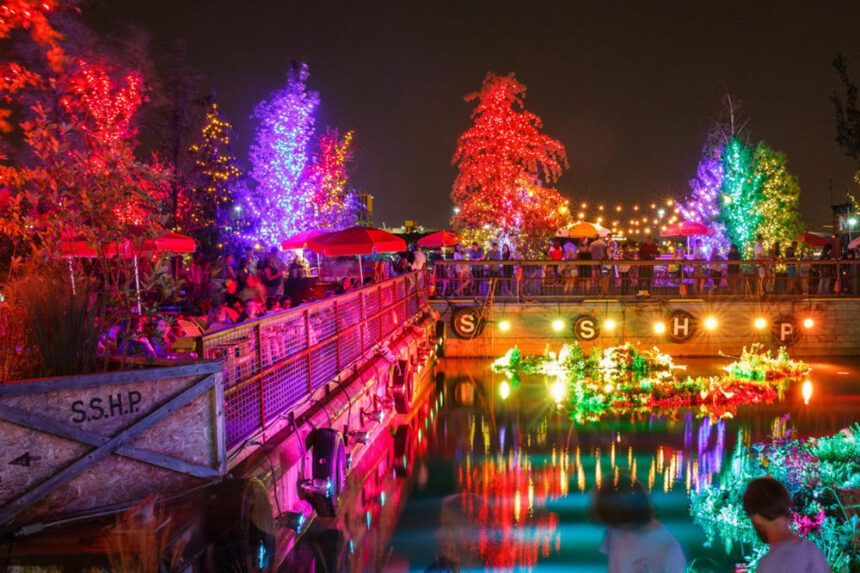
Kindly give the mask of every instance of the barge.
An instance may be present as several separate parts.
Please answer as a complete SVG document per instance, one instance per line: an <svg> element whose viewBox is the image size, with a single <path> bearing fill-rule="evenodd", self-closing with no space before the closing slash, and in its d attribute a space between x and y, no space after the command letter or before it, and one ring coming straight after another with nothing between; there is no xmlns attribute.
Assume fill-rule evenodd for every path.
<svg viewBox="0 0 860 573"><path fill-rule="evenodd" d="M8 565L73 570L96 567L150 571L277 571L312 521L316 528L336 528L345 511L344 490L349 472L360 464L375 443L390 443L392 463L409 459L409 426L419 396L427 390L436 353L436 314L428 305L428 287L424 273L410 273L385 282L199 337L196 342L202 360L145 369L11 383L0 386L0 522ZM377 440L387 431L392 440Z"/></svg>

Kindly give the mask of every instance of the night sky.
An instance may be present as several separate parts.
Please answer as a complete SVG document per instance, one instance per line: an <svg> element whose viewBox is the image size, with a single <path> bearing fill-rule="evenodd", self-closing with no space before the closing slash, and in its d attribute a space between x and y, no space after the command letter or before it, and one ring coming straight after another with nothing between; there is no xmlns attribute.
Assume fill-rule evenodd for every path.
<svg viewBox="0 0 860 573"><path fill-rule="evenodd" d="M115 32L132 22L152 34L153 51L164 51L176 38L186 41L192 63L216 89L225 115L238 128L238 155L244 159L255 128L249 117L256 103L284 84L290 60L304 59L310 68L309 88L320 92L322 103L316 126L356 130L357 151L353 182L362 191L375 195L375 222L398 225L407 217L429 226L445 226L451 211L449 193L456 171L449 165L457 136L470 125L471 108L462 97L479 87L487 71L513 73L528 86L527 107L543 118L545 131L566 145L571 166L559 182L561 192L577 202L644 203L684 193L695 169L706 129L719 112L726 88L742 101L750 135L788 154L790 169L801 179L803 215L815 228L830 220L830 180L835 202L842 202L853 172L852 163L835 143L833 112L828 97L839 84L830 62L838 50L847 55L851 76L860 84L860 2L662 2L658 8L644 2L446 2L299 2L152 0L91 0L82 6L84 18L101 31Z"/></svg>

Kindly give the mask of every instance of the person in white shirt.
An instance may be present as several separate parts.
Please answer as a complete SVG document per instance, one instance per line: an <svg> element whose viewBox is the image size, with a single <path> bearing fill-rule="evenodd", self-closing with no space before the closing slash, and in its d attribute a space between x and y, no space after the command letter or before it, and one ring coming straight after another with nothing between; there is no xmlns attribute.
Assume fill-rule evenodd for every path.
<svg viewBox="0 0 860 573"><path fill-rule="evenodd" d="M683 573L686 567L686 559L677 540L654 515L654 511L647 494L639 482L622 482L616 487L611 480L605 480L596 492L592 508L594 516L608 526L600 546L600 551L608 556L608 573L652 572L671 573Z"/></svg>
<svg viewBox="0 0 860 573"><path fill-rule="evenodd" d="M757 573L830 573L830 568L823 553L812 541L797 536L791 528L791 515L792 503L791 496L782 483L770 477L764 477L753 480L749 483L743 498L743 506L752 523L758 537L770 546L769 551L757 564L756 569Z"/></svg>
<svg viewBox="0 0 860 573"><path fill-rule="evenodd" d="M427 261L426 256L419 248L413 246L412 250L414 257L414 259L410 266L412 271L417 271L424 270L426 266Z"/></svg>

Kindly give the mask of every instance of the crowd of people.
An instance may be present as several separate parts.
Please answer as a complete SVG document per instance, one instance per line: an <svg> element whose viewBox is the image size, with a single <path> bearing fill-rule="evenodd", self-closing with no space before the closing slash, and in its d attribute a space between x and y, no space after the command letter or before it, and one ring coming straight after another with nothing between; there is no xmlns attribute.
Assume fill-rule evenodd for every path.
<svg viewBox="0 0 860 573"><path fill-rule="evenodd" d="M391 256L375 256L366 261L365 269L359 271L356 259L332 260L325 262L330 276L323 281L300 252L286 251L273 247L266 252L248 248L237 261L233 254L224 254L219 260L211 260L203 254L197 254L187 267L178 271L178 283L182 293L179 303L171 311L152 318L139 316L115 324L102 335L99 349L102 354L112 356L140 356L152 358L176 358L193 353L189 338L225 329L241 323L321 299L346 293L362 286L378 283L403 273L426 268L427 256L416 248ZM190 344L176 343L182 338Z"/></svg>
<svg viewBox="0 0 860 573"><path fill-rule="evenodd" d="M730 245L724 254L701 239L692 239L688 248L681 244L667 244L662 248L648 235L639 243L615 241L612 235L575 239L555 239L546 252L544 259L557 264L519 262L509 246L493 241L485 251L476 241L467 249L455 245L451 264L437 266L435 273L438 293L444 296L459 295L486 295L492 290L496 296L533 296L543 294L612 294L628 295L643 292L664 292L682 295L743 294L802 295L860 294L860 267L852 263L859 254L849 249L838 265L829 243L818 253L794 240L783 249L778 241L765 250L762 237L758 236L745 257L738 245Z"/></svg>

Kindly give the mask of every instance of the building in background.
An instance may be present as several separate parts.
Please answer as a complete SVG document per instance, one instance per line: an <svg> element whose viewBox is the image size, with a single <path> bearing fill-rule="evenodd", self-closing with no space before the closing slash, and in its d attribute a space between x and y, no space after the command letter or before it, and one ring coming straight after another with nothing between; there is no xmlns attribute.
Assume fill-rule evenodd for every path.
<svg viewBox="0 0 860 573"><path fill-rule="evenodd" d="M373 212L373 195L363 193L358 196L359 204L358 225L370 226L372 222Z"/></svg>

